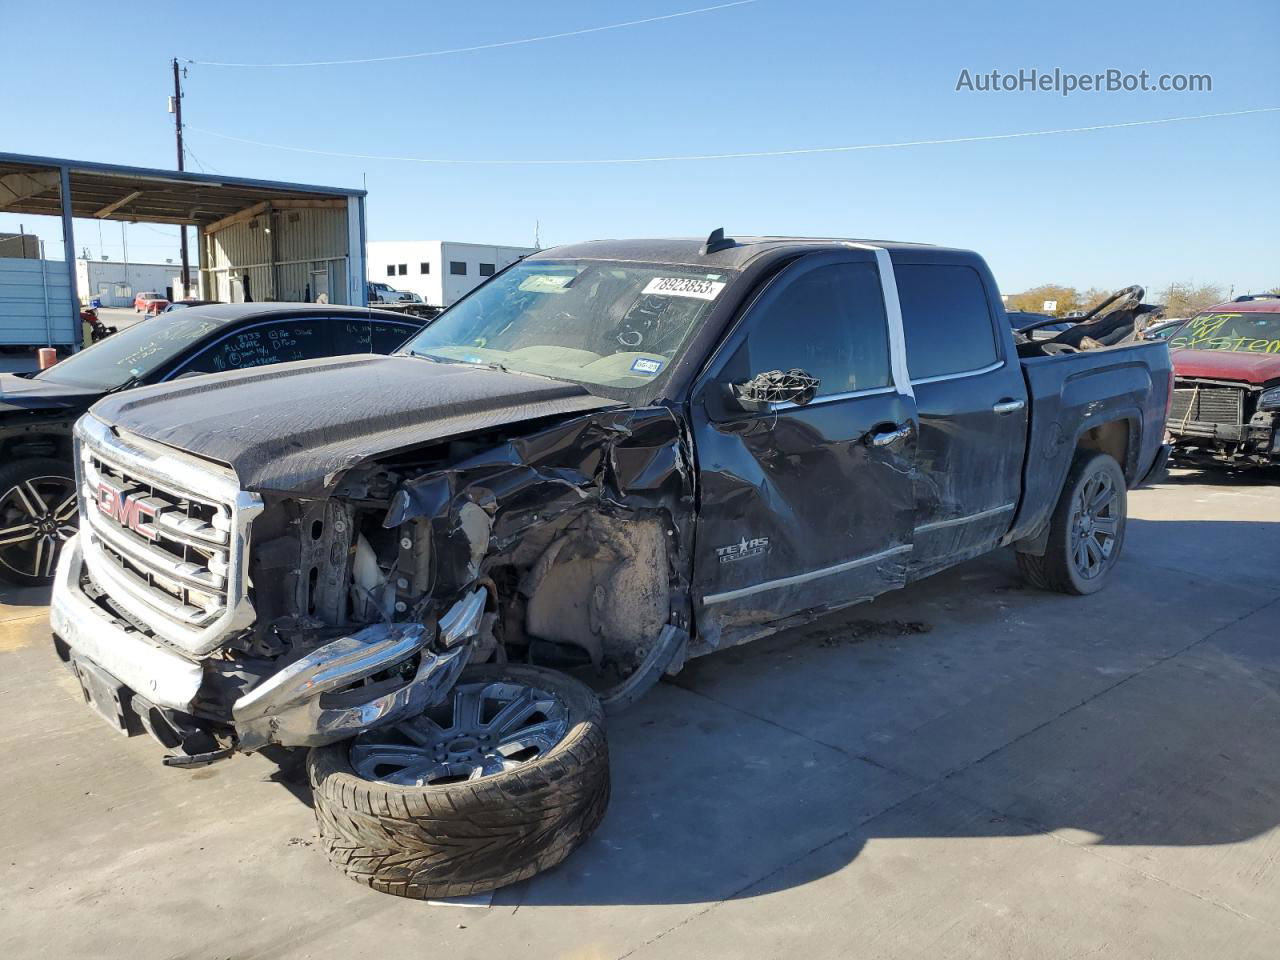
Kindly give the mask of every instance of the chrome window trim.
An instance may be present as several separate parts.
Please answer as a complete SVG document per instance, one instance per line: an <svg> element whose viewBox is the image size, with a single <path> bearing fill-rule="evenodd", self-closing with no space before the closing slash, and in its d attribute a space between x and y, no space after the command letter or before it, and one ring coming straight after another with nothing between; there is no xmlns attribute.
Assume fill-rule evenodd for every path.
<svg viewBox="0 0 1280 960"><path fill-rule="evenodd" d="M804 404L798 404L792 401L773 403L768 406L770 411L780 411L809 408L826 403L876 395L893 394L899 392L893 384L879 387L818 396Z"/></svg>
<svg viewBox="0 0 1280 960"><path fill-rule="evenodd" d="M892 381L898 393L914 400L913 384L910 378L906 356L904 325L892 259L887 249L872 244L848 243L848 247L872 252L876 259L888 329Z"/></svg>
<svg viewBox="0 0 1280 960"><path fill-rule="evenodd" d="M910 552L914 547L910 544L904 544L876 553L834 565L737 589L709 595L703 597L703 606L709 606L742 598L766 591L800 584L850 570L900 554Z"/></svg>
<svg viewBox="0 0 1280 960"><path fill-rule="evenodd" d="M919 385L961 379L986 374L999 370L1007 364L1006 360L1000 359L984 367L969 370L923 378L912 379L912 384Z"/></svg>
<svg viewBox="0 0 1280 960"><path fill-rule="evenodd" d="M969 515L937 521L915 527L914 532L918 534L951 527L963 525L1016 510L1017 503L1009 503L1004 505L977 512Z"/></svg>

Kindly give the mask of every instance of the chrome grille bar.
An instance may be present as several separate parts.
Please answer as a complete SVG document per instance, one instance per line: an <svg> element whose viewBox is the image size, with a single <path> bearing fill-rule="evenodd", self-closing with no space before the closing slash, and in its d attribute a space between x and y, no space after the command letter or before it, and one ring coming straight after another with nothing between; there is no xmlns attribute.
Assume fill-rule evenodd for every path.
<svg viewBox="0 0 1280 960"><path fill-rule="evenodd" d="M154 630L157 637L196 657L208 653L230 635L251 625L254 617L247 590L248 526L262 507L259 497L240 491L231 471L136 437L119 434L87 415L76 426L83 551L90 576L124 609Z"/></svg>

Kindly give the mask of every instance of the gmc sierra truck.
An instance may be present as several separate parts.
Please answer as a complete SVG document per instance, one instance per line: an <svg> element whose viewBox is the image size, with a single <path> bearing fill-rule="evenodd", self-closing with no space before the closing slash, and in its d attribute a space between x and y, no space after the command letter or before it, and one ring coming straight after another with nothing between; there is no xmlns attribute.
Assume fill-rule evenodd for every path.
<svg viewBox="0 0 1280 960"><path fill-rule="evenodd" d="M147 729L169 749L169 764L206 763L237 750L306 746L322 845L333 864L373 888L414 898L471 893L519 880L562 860L601 820L610 790L602 711L627 704L687 661L890 591L976 555L1010 545L1033 585L1084 595L1103 586L1124 545L1127 490L1161 467L1172 371L1165 344L1140 342L1095 350L1014 337L988 266L973 252L905 243L725 237L717 230L706 240L599 241L543 251L514 264L465 297L392 356L319 359L141 388L100 400L75 428L82 525L58 564L51 613L55 650L78 676L86 701L123 732Z"/></svg>

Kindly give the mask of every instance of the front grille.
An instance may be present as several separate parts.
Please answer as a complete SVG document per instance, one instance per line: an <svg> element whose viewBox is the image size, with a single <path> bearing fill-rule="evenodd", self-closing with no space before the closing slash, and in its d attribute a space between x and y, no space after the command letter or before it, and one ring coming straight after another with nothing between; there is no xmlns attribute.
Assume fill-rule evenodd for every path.
<svg viewBox="0 0 1280 960"><path fill-rule="evenodd" d="M1175 430L1184 423L1206 423L1238 426L1244 424L1244 390L1240 388L1218 386L1184 385L1175 388L1168 420L1170 428Z"/></svg>
<svg viewBox="0 0 1280 960"><path fill-rule="evenodd" d="M81 513L89 547L107 562L120 589L136 602L170 622L198 630L214 622L229 609L228 576L232 563L233 507L192 495L138 474L90 448L81 449Z"/></svg>

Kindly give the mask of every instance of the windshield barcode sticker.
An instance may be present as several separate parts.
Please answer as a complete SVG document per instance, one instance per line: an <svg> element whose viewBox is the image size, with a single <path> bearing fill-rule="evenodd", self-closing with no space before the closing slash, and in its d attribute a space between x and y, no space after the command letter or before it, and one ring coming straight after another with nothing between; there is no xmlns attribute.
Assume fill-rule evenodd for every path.
<svg viewBox="0 0 1280 960"><path fill-rule="evenodd" d="M681 296L713 301L725 287L727 283L693 278L665 277L658 277L651 280L642 291L643 295Z"/></svg>

